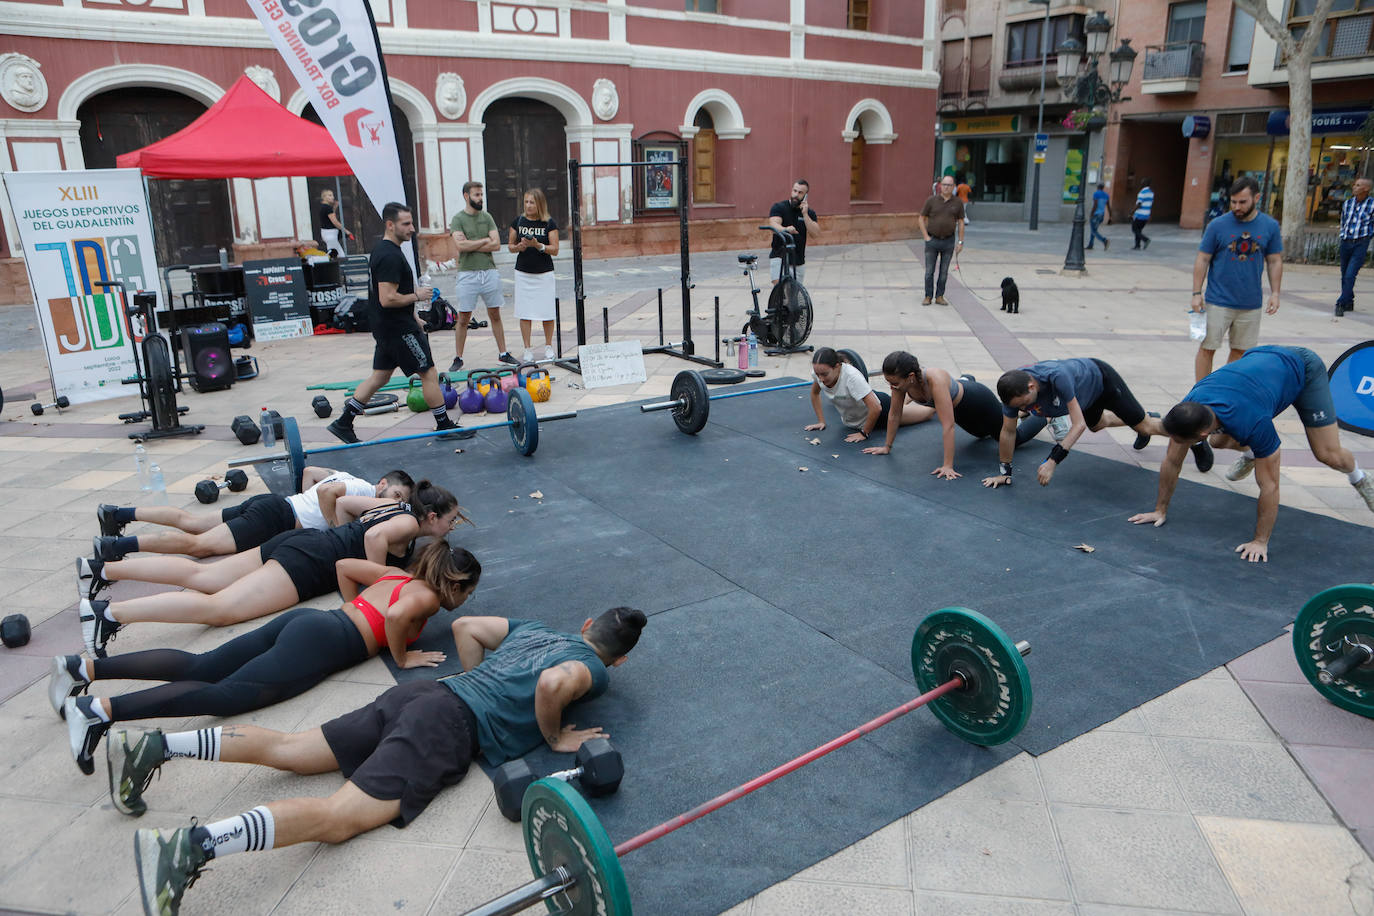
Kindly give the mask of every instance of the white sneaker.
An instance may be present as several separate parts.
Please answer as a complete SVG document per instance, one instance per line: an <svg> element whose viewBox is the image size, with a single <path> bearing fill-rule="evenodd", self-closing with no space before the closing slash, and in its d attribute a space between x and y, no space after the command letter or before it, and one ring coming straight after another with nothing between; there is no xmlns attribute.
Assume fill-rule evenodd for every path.
<svg viewBox="0 0 1374 916"><path fill-rule="evenodd" d="M555 359L555 348L551 345L546 345L544 348L544 360L551 360Z"/></svg>
<svg viewBox="0 0 1374 916"><path fill-rule="evenodd" d="M84 692L89 684L84 678L79 681L72 673L72 668L81 664L79 656L55 656L52 661L48 685L48 695L50 703L59 716L65 719L65 704L67 699Z"/></svg>
<svg viewBox="0 0 1374 916"><path fill-rule="evenodd" d="M1374 512L1374 475L1366 472L1362 478L1356 483L1352 485L1362 497L1370 510Z"/></svg>
<svg viewBox="0 0 1374 916"><path fill-rule="evenodd" d="M1226 479L1233 481L1238 481L1244 479L1252 472L1255 461L1253 457L1243 455L1237 459L1225 474Z"/></svg>
<svg viewBox="0 0 1374 916"><path fill-rule="evenodd" d="M1062 442L1071 430L1072 420L1067 416L1052 417L1046 422L1053 438L1056 442Z"/></svg>
<svg viewBox="0 0 1374 916"><path fill-rule="evenodd" d="M532 362L536 359L534 349L530 348L525 348L522 357L522 362L527 363Z"/></svg>

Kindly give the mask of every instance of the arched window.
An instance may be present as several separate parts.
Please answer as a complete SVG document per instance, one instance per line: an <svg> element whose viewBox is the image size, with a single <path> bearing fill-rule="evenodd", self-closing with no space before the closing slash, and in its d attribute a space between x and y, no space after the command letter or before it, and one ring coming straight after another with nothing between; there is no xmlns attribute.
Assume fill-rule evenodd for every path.
<svg viewBox="0 0 1374 916"><path fill-rule="evenodd" d="M692 193L694 203L712 203L716 201L716 135L714 122L709 112L704 107L697 112L692 125L697 128L692 147L693 181Z"/></svg>

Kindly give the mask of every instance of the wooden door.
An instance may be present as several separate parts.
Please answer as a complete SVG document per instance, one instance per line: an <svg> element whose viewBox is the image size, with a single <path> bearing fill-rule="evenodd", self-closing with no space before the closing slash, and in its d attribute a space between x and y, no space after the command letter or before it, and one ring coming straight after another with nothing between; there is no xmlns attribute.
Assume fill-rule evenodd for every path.
<svg viewBox="0 0 1374 916"><path fill-rule="evenodd" d="M523 196L527 189L537 187L543 191L552 217L563 230L559 238L568 239L569 212L565 121L557 110L542 102L524 98L500 99L488 107L484 115L485 181L486 209L492 214L504 243L510 225L523 211ZM590 174L584 173L583 180L589 180Z"/></svg>
<svg viewBox="0 0 1374 916"><path fill-rule="evenodd" d="M855 137L851 144L850 183L850 200L863 200L864 179L863 172L865 142L860 128L860 134Z"/></svg>
<svg viewBox="0 0 1374 916"><path fill-rule="evenodd" d="M711 203L716 201L716 133L709 127L700 129L694 139L693 158L693 203Z"/></svg>
<svg viewBox="0 0 1374 916"><path fill-rule="evenodd" d="M116 168L116 156L154 143L188 126L207 109L195 99L164 89L130 88L103 93L85 101L78 110L81 142L86 169ZM219 249L232 250L233 233L227 179L188 180L151 179L147 182L158 265L217 263Z"/></svg>

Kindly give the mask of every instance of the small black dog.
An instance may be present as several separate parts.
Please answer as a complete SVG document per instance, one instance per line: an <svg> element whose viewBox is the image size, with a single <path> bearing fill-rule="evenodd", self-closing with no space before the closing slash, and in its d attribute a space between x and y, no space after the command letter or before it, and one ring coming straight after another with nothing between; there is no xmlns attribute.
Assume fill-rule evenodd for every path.
<svg viewBox="0 0 1374 916"><path fill-rule="evenodd" d="M1002 305L1001 310L1013 314L1019 314L1019 291L1012 277L1006 277L1001 281L1002 299Z"/></svg>

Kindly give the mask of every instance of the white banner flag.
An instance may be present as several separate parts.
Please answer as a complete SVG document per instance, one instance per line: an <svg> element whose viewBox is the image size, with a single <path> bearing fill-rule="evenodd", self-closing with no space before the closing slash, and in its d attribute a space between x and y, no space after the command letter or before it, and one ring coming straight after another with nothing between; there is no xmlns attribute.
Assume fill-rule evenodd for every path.
<svg viewBox="0 0 1374 916"><path fill-rule="evenodd" d="M333 0L328 5L319 0L247 0L272 39L324 126L331 134L379 215L387 202L407 202L384 72L372 17L365 0Z"/></svg>
<svg viewBox="0 0 1374 916"><path fill-rule="evenodd" d="M157 291L157 269L149 211L140 171L128 169L80 171L26 171L2 173L15 218L49 365L55 396L67 396L73 404L134 395L137 389L120 383L136 374L129 328L118 293L96 285L98 281L122 281L130 297L137 290Z"/></svg>

